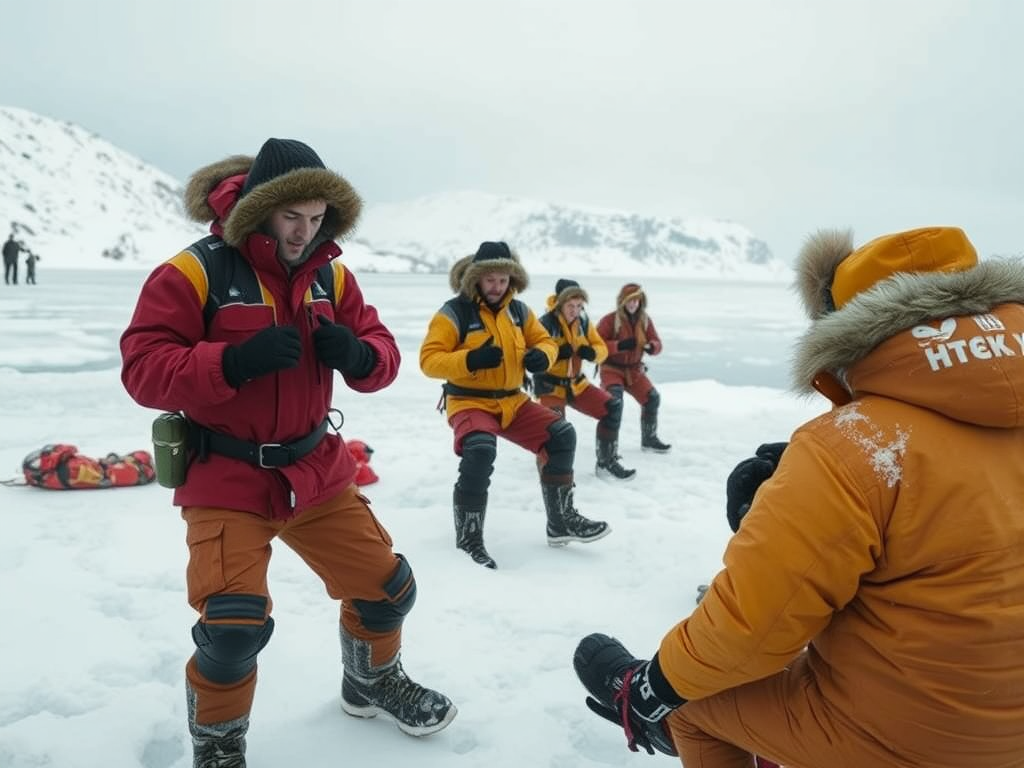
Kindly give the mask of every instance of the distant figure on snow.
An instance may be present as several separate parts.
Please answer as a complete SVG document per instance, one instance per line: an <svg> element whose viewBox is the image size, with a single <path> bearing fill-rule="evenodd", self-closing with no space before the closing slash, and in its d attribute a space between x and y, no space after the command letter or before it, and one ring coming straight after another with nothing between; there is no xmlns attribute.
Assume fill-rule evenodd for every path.
<svg viewBox="0 0 1024 768"><path fill-rule="evenodd" d="M13 229L4 245L2 251L4 266L4 272L5 284L17 284L18 260L18 255L22 249L22 245L14 239Z"/></svg>
<svg viewBox="0 0 1024 768"><path fill-rule="evenodd" d="M27 251L27 255L25 260L26 264L26 284L36 284L35 271L36 262L41 258L31 251Z"/></svg>
<svg viewBox="0 0 1024 768"><path fill-rule="evenodd" d="M596 430L597 473L598 477L632 480L637 470L622 467L618 453L618 438L622 412L621 392L616 394L592 385L583 372L584 360L601 364L608 356L607 345L590 322L584 308L589 297L576 280L561 279L556 282L555 291L547 300L547 312L540 317L540 322L559 345L557 359L548 370L533 374L534 395L541 404L554 410L564 417L567 406L598 420Z"/></svg>
<svg viewBox="0 0 1024 768"><path fill-rule="evenodd" d="M609 357L600 365L600 379L602 387L621 399L628 392L641 406L641 446L644 451L667 453L672 446L662 442L657 435L660 395L646 374L647 367L643 362L643 354L656 355L662 351L662 344L653 322L647 314L647 296L638 283L626 283L619 292L615 311L604 316L598 323L598 332L608 346Z"/></svg>

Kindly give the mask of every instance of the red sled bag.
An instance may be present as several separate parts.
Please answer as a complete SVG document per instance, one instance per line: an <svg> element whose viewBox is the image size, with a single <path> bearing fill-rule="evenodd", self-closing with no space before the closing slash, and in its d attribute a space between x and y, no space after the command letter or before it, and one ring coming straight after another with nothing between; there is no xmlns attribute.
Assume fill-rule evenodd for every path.
<svg viewBox="0 0 1024 768"><path fill-rule="evenodd" d="M26 456L22 467L27 485L57 490L106 488L149 484L155 479L155 472L151 456L147 451L135 451L125 455L111 453L99 460L79 453L76 445L65 444L50 444Z"/></svg>
<svg viewBox="0 0 1024 768"><path fill-rule="evenodd" d="M369 466L370 458L373 454L374 450L364 442L359 440L347 441L346 446L350 454L356 462L356 474L354 480L357 486L365 486L376 482L380 479L373 469Z"/></svg>

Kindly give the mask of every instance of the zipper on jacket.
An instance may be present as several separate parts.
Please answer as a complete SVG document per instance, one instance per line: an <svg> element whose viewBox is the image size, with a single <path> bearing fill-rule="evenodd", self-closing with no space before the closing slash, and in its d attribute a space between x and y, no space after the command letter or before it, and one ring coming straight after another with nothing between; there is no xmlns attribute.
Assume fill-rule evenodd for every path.
<svg viewBox="0 0 1024 768"><path fill-rule="evenodd" d="M313 341L312 334L316 331L316 326L319 322L313 313L312 304L308 303L305 306L307 320L307 324L310 330L310 340ZM314 345L313 358L313 364L315 368L315 378L317 386L322 386L322 367L316 353Z"/></svg>

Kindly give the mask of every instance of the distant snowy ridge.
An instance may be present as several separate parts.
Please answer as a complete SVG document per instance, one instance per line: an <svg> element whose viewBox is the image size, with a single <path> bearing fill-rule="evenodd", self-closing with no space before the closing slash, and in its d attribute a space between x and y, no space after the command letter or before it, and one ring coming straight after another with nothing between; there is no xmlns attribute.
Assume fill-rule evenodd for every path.
<svg viewBox="0 0 1024 768"><path fill-rule="evenodd" d="M745 227L731 222L645 216L634 213L569 206L478 192L463 191L432 195L405 203L376 205L366 212L354 244L407 262L411 271L444 271L456 259L473 252L481 240L505 240L518 252L529 272L544 274L594 274L767 279L790 278L790 269L773 256L766 243L754 237Z"/></svg>
<svg viewBox="0 0 1024 768"><path fill-rule="evenodd" d="M570 206L479 192L462 191L440 193L407 202L369 205L350 241L343 243L345 262L356 271L445 273L454 261L473 252L482 240L505 239L520 255L529 273L568 275L604 274L641 277L670 276L756 280L790 279L791 269L773 256L766 244L741 225L725 221L651 217L634 213ZM119 267L151 268L208 231L186 218L181 201L183 183L81 127L15 108L0 108L0 240L12 226L28 247L42 258L38 269Z"/></svg>

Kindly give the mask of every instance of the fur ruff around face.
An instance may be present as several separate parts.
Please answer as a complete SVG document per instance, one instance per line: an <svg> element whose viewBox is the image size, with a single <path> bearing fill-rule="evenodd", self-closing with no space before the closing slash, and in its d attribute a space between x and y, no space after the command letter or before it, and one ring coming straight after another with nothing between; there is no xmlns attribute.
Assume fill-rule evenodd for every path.
<svg viewBox="0 0 1024 768"><path fill-rule="evenodd" d="M324 200L328 207L319 235L324 238L333 240L342 238L354 228L362 208L362 202L355 190L342 176L328 169L314 168L301 168L283 174L257 186L235 203L221 223L224 240L237 248L251 233L257 232L274 210L282 205L313 200ZM236 155L198 169L190 178L186 187L184 199L187 214L195 221L206 223L215 221L219 218L208 201L209 196L225 179L248 172L254 160L252 156Z"/></svg>
<svg viewBox="0 0 1024 768"><path fill-rule="evenodd" d="M510 249L510 259L492 259L474 262L475 253L461 258L452 265L449 272L449 284L453 292L472 298L477 294L477 285L481 277L489 272L500 271L507 271L510 277L509 288L513 293L521 293L528 287L529 281L527 273L521 264L520 258L515 251Z"/></svg>
<svg viewBox="0 0 1024 768"><path fill-rule="evenodd" d="M1024 303L1024 263L1018 260L988 260L963 271L900 272L882 280L855 296L835 311L829 311L826 295L838 264L852 252L852 235L847 231L823 231L810 238L802 250L798 262L797 287L812 323L796 345L792 373L794 390L802 394L814 394L813 381L823 371L842 381L844 371L862 359L881 343L901 332L930 320L984 313L1003 303Z"/></svg>
<svg viewBox="0 0 1024 768"><path fill-rule="evenodd" d="M645 293L639 284L633 283L628 283L621 288L617 298L616 311L613 327L613 331L617 335L622 327L627 321L627 315L625 304L632 299L639 299L639 304L634 316L637 328L645 331L648 321L646 310L647 298ZM638 337L638 343L641 347L647 341L644 335L642 342Z"/></svg>
<svg viewBox="0 0 1024 768"><path fill-rule="evenodd" d="M580 299L585 304L589 304L589 298L587 292L576 284L565 288L555 296L554 303L554 309L558 312L567 301L574 299Z"/></svg>

